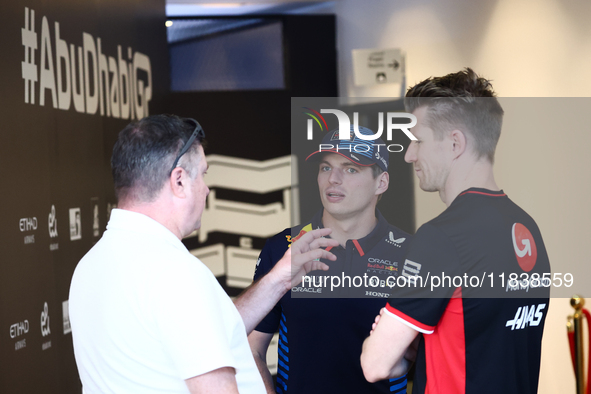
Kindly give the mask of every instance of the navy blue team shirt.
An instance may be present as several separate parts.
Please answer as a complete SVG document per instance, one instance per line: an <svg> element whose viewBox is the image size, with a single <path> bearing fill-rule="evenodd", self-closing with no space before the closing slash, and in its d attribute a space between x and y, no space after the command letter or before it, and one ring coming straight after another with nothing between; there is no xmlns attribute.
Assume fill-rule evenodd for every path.
<svg viewBox="0 0 591 394"><path fill-rule="evenodd" d="M365 380L360 363L360 356L364 339L368 336L375 318L391 293L391 289L384 285L388 277L397 277L402 267L411 235L389 224L376 209L378 223L372 232L362 239L347 241L345 249L341 246L328 249L338 257L335 262L323 260L330 267L328 271L319 271L309 274L318 276L335 275L340 276L379 277L379 286L341 287L331 290L329 281L327 288L300 284L285 295L255 329L260 332L274 333L279 329L278 366L276 392L280 394L285 393L406 393L407 377L370 383ZM314 216L311 222L286 230L268 239L260 255L254 277L255 281L268 273L297 237L310 230L322 227L322 210Z"/></svg>

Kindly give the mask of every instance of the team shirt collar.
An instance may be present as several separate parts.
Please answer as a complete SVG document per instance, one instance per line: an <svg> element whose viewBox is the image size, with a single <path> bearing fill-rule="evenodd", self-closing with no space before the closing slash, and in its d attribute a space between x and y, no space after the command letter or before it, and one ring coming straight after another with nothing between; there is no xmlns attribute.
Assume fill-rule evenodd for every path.
<svg viewBox="0 0 591 394"><path fill-rule="evenodd" d="M467 189L459 194L458 197L460 197L466 195L480 195L492 197L507 197L506 193L502 190L497 191L493 191L488 189L482 188L474 188L476 187Z"/></svg>
<svg viewBox="0 0 591 394"><path fill-rule="evenodd" d="M376 208L376 215L378 222L374 229L366 236L362 238L353 240L348 240L347 243L352 242L355 248L362 257L367 251L369 251L379 242L384 238L384 234L387 234L389 225L379 210ZM312 220L312 228L316 229L319 228L325 228L322 222L323 210L322 209L316 213Z"/></svg>
<svg viewBox="0 0 591 394"><path fill-rule="evenodd" d="M509 198L503 190L495 191L483 188L479 188L473 187L474 188L469 188L460 193L452 202L448 208L448 209L453 206L460 203L465 200L477 197L494 198Z"/></svg>

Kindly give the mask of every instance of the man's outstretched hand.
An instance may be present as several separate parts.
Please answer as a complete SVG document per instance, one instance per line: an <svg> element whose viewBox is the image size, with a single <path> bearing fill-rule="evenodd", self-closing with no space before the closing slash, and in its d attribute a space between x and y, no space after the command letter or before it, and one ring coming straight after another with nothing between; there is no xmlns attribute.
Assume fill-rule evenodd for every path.
<svg viewBox="0 0 591 394"><path fill-rule="evenodd" d="M301 282L303 276L314 270L327 270L328 266L318 260L323 259L336 260L336 256L322 248L338 246L338 241L324 237L332 232L328 227L307 232L295 242L291 246L270 272L254 283L237 298L234 302L243 319L247 335L251 332L262 319L291 288Z"/></svg>
<svg viewBox="0 0 591 394"><path fill-rule="evenodd" d="M323 248L339 246L339 244L336 240L324 237L330 234L332 230L328 228L323 228L310 231L304 234L296 241L290 247L276 265L274 269L280 270L282 281L289 290L301 282L303 277L312 271L319 270L328 270L328 265L319 261L321 259L336 260L336 256Z"/></svg>

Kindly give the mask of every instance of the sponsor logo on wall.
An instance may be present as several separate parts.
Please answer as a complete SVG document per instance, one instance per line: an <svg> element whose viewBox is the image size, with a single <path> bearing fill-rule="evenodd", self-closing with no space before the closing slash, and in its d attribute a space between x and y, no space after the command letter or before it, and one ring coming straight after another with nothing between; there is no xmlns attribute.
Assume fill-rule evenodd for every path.
<svg viewBox="0 0 591 394"><path fill-rule="evenodd" d="M35 10L24 7L25 24L21 31L21 41L24 48L24 58L21 62L22 76L24 83L24 103L45 106L46 93L48 89L52 108L68 111L72 106L77 112L93 115L98 112L102 116L125 119L140 119L149 114L149 103L152 98L152 75L150 58L145 54L134 52L130 46L125 51L121 45L108 45L89 33L81 32L81 46L66 42L61 36L60 23L56 21L49 21L46 16L36 15ZM109 51L113 55L117 56L108 56Z"/></svg>
<svg viewBox="0 0 591 394"><path fill-rule="evenodd" d="M23 320L23 321L15 323L11 325L9 330L11 339L16 339L15 344L15 351L17 351L26 348L26 338L21 338L29 332L29 320Z"/></svg>
<svg viewBox="0 0 591 394"><path fill-rule="evenodd" d="M82 238L81 215L81 208L69 208L69 220L70 236L70 240L79 240Z"/></svg>
<svg viewBox="0 0 591 394"><path fill-rule="evenodd" d="M69 316L69 300L66 300L62 302L63 331L64 335L71 333L70 319Z"/></svg>
<svg viewBox="0 0 591 394"><path fill-rule="evenodd" d="M117 205L113 203L107 203L106 213L107 223L110 219L111 211L117 208Z"/></svg>
<svg viewBox="0 0 591 394"><path fill-rule="evenodd" d="M93 214L93 237L99 237L100 233L99 212L99 199L97 198L92 198L91 201L92 210Z"/></svg>
<svg viewBox="0 0 591 394"><path fill-rule="evenodd" d="M51 210L48 216L48 229L51 242L52 241L58 237L57 222L57 217L56 212L55 205L51 205ZM60 245L56 242L52 242L50 243L49 247L50 251L58 250Z"/></svg>
<svg viewBox="0 0 591 394"><path fill-rule="evenodd" d="M43 337L44 338L50 335L50 320L47 301L46 303L45 301L43 310L41 313L40 323L41 329L41 333ZM43 351L49 349L51 346L51 340L49 340L42 343L42 349Z"/></svg>
<svg viewBox="0 0 591 394"><path fill-rule="evenodd" d="M32 232L36 230L38 226L38 222L36 217L31 217L27 218L21 218L19 221L19 228L20 232ZM24 244L31 244L35 243L35 239L34 234L28 234L24 236Z"/></svg>
<svg viewBox="0 0 591 394"><path fill-rule="evenodd" d="M1 9L6 21L2 26L3 65L0 69L4 79L2 112L7 120L6 127L12 131L3 147L3 158L20 166L20 174L8 171L5 177L20 193L5 192L4 244L0 290L10 291L0 302L0 346L5 351L0 358L0 393L51 392L79 392L76 367L71 353L59 351L60 330L71 341L67 305L62 316L62 302L67 295L74 265L105 229L106 201L113 194L110 182L91 181L109 167L103 142L112 143L105 135L119 131L125 124L155 112L163 112L163 100L168 86L154 76L168 72L166 37L161 7L154 3L100 2L90 7L70 7L68 2L14 2ZM64 169L77 169L72 173L90 175L77 182L66 182ZM26 181L32 176L42 179L41 186ZM23 368L30 368L27 378L21 379ZM98 216L92 200L98 196Z"/></svg>

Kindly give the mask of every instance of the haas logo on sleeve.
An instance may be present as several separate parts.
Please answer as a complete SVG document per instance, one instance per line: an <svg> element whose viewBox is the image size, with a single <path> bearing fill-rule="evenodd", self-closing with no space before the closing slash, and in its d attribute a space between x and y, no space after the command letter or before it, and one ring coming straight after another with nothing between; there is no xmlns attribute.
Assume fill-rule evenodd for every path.
<svg viewBox="0 0 591 394"><path fill-rule="evenodd" d="M526 273L532 270L536 263L537 255L537 248L533 237L530 231L521 223L514 223L512 227L512 239L514 250L519 265Z"/></svg>

